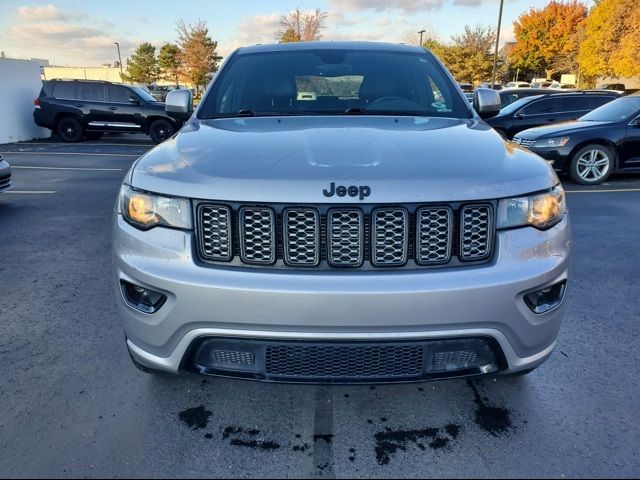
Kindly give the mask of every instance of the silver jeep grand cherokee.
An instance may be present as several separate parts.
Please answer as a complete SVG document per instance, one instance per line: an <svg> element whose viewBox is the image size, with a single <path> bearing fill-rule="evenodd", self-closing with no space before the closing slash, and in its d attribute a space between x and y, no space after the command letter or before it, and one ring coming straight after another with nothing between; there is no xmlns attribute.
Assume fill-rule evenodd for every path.
<svg viewBox="0 0 640 480"><path fill-rule="evenodd" d="M114 216L115 284L128 347L135 365L147 372L188 371L269 381L306 382L401 382L488 373L523 374L541 364L552 352L563 315L570 237L564 195L554 171L542 158L504 141L479 118L494 115L501 105L496 91L477 90L473 109L446 70L431 53L416 47L368 43L318 43L256 46L239 49L228 58L193 114L189 90L169 92L166 109L177 117L190 117L180 132L139 159L125 177Z"/></svg>

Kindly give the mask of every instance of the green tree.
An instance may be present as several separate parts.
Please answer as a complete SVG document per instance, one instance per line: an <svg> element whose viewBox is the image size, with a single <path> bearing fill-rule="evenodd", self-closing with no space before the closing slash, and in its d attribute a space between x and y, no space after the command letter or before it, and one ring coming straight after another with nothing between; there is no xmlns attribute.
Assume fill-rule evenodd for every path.
<svg viewBox="0 0 640 480"><path fill-rule="evenodd" d="M123 74L123 80L134 83L150 84L155 82L158 79L159 71L157 60L155 54L155 47L149 43L147 42L141 44L127 61L126 73Z"/></svg>
<svg viewBox="0 0 640 480"><path fill-rule="evenodd" d="M158 64L161 76L164 80L173 82L177 86L179 83L181 72L180 51L176 44L167 43L161 47L158 57Z"/></svg>
<svg viewBox="0 0 640 480"><path fill-rule="evenodd" d="M492 49L495 45L496 33L495 28L479 26L474 28L466 26L463 34L452 36L450 45L433 45L434 52L453 74L457 81L475 83L490 80L493 68L493 56Z"/></svg>
<svg viewBox="0 0 640 480"><path fill-rule="evenodd" d="M301 40L300 36L295 32L293 28L289 27L279 35L279 43L281 43L300 42Z"/></svg>
<svg viewBox="0 0 640 480"><path fill-rule="evenodd" d="M300 41L307 42L320 40L322 31L325 27L327 13L317 8L311 12L304 12L298 8L285 15L281 15L280 23L281 29L277 36L281 43L296 41Z"/></svg>
<svg viewBox="0 0 640 480"><path fill-rule="evenodd" d="M199 89L199 87L205 87L210 81L213 75L218 69L221 58L216 52L217 46L217 42L212 40L205 21L200 20L192 24L187 24L182 20L177 21L178 45L180 51L179 58L183 74L189 81Z"/></svg>
<svg viewBox="0 0 640 480"><path fill-rule="evenodd" d="M565 3L553 0L544 7L540 9L531 8L528 12L523 13L514 24L514 32L516 40L516 44L510 52L510 60L512 67L540 72L545 71L546 77L550 78L555 72L564 71L575 68L577 60L578 48L580 36L579 31L587 15L587 8L583 3L573 0Z"/></svg>
<svg viewBox="0 0 640 480"><path fill-rule="evenodd" d="M601 0L591 11L586 21L585 38L580 46L578 60L583 73L594 77L599 76L631 76L640 75L640 50L638 46L640 39L640 9L636 0Z"/></svg>

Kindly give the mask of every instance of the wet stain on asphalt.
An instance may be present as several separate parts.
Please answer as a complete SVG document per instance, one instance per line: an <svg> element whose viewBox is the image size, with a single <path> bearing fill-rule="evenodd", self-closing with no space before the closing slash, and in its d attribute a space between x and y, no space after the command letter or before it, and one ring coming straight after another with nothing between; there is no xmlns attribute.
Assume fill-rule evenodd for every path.
<svg viewBox="0 0 640 480"><path fill-rule="evenodd" d="M334 436L333 434L314 434L313 438L315 443L316 442L320 440L321 440L325 441L328 445L332 443Z"/></svg>
<svg viewBox="0 0 640 480"><path fill-rule="evenodd" d="M223 439L230 439L230 445L234 446L250 448L267 451L280 449L281 445L273 440L252 438L261 434L260 430L253 428L246 429L238 426L228 426L223 431Z"/></svg>
<svg viewBox="0 0 640 480"><path fill-rule="evenodd" d="M455 440L457 438L460 431L460 426L455 424L449 423L451 424L446 425L445 427L445 431L451 438Z"/></svg>
<svg viewBox="0 0 640 480"><path fill-rule="evenodd" d="M434 450L439 450L449 445L452 438L455 438L448 432L454 432L457 437L460 428L458 425L450 424L443 429L430 427L419 429L399 430L394 430L388 427L374 435L375 441L375 449L376 459L379 465L387 465L392 457L398 450L405 451L410 443L412 443L422 450L426 450L425 445L419 440L429 440L428 446ZM440 435L441 430L444 430L444 435Z"/></svg>
<svg viewBox="0 0 640 480"><path fill-rule="evenodd" d="M205 409L203 405L199 406L194 408L187 409L179 413L179 418L189 427L195 430L206 428L209 418L213 413Z"/></svg>
<svg viewBox="0 0 640 480"><path fill-rule="evenodd" d="M482 398L477 388L471 380L467 380L467 384L472 390L474 394L477 407L476 411L475 422L479 427L493 436L496 437L503 434L507 434L509 430L513 429L510 410L502 407L495 407L486 403L487 399Z"/></svg>

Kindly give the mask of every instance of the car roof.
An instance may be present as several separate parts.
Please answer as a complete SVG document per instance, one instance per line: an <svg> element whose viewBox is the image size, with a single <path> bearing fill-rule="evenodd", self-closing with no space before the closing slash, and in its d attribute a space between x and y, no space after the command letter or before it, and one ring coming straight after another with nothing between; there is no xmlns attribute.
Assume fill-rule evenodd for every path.
<svg viewBox="0 0 640 480"><path fill-rule="evenodd" d="M261 53L272 52L295 51L318 50L351 50L372 51L403 52L424 53L425 49L418 46L378 42L352 41L319 41L315 42L293 42L270 44L261 44L238 48L237 54Z"/></svg>

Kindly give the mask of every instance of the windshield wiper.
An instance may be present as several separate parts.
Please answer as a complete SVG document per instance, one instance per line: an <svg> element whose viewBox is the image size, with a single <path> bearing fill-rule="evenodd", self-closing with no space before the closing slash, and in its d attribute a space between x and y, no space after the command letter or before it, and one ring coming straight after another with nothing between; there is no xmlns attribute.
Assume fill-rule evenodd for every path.
<svg viewBox="0 0 640 480"><path fill-rule="evenodd" d="M254 111L249 109L241 109L241 110L237 112L237 116L241 117L244 116L254 116L256 115Z"/></svg>
<svg viewBox="0 0 640 480"><path fill-rule="evenodd" d="M367 112L364 108L356 107L347 108L344 112L345 115L363 115Z"/></svg>

